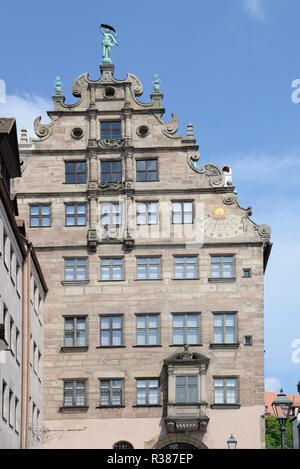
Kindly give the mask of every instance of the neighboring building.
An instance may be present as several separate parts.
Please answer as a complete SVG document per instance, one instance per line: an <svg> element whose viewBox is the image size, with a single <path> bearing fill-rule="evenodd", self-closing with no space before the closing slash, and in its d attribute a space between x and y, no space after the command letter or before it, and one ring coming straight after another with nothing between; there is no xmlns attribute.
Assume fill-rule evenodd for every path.
<svg viewBox="0 0 300 469"><path fill-rule="evenodd" d="M293 445L294 449L300 449L300 380L297 385L297 387L299 395L294 396L298 398L294 400L297 402L297 406L295 406L294 412L294 416L292 420L293 441Z"/></svg>
<svg viewBox="0 0 300 469"><path fill-rule="evenodd" d="M19 214L15 196L10 193L10 179L21 176L15 119L0 118L0 337L0 449L24 448L35 442L35 438L31 430L42 426L42 392L43 370L43 305L47 289L34 249L25 236L24 223L14 218ZM31 288L28 287L30 280Z"/></svg>
<svg viewBox="0 0 300 469"><path fill-rule="evenodd" d="M271 248L269 225L257 225L250 219L251 207L244 209L239 205L231 180L231 169L208 163L200 167L196 165L199 156L192 125L188 126L187 136L177 135L178 121L174 114L171 122L163 122L162 94L156 81L150 104L138 101L144 90L138 78L129 73L124 80L115 80L113 64L101 64L101 79L92 82L85 73L75 81L72 90L74 96L80 98L75 104L67 105L58 85L53 97L54 111L49 112L51 123L43 125L40 118L35 119L35 132L39 138L27 142L24 137L20 147L24 168L22 178L14 182L14 189L18 196L20 213L37 251L49 288L45 309L44 425L46 429L43 448L159 448L168 447L225 448L231 432L238 441L238 448L264 448L264 330L263 295L264 274Z"/></svg>

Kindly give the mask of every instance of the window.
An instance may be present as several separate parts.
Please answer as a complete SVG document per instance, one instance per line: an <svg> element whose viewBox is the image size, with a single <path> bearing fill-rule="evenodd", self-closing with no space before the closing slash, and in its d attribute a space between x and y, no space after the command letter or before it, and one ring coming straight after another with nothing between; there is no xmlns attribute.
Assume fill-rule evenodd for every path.
<svg viewBox="0 0 300 469"><path fill-rule="evenodd" d="M234 256L211 256L211 277L214 278L232 278L234 274Z"/></svg>
<svg viewBox="0 0 300 469"><path fill-rule="evenodd" d="M74 162L65 162L65 182L71 184L79 184L86 183L86 162L84 161L76 162L72 161Z"/></svg>
<svg viewBox="0 0 300 469"><path fill-rule="evenodd" d="M8 270L9 270L10 262L10 241L8 236L4 230L3 236L3 240L4 258L4 263L7 269Z"/></svg>
<svg viewBox="0 0 300 469"><path fill-rule="evenodd" d="M115 347L123 345L123 339L122 335L123 327L123 319L122 315L116 316L118 315L113 315L109 316L100 316L100 347Z"/></svg>
<svg viewBox="0 0 300 469"><path fill-rule="evenodd" d="M187 202L183 202L177 201L179 202L173 202L172 205L172 223L175 224L189 224L193 223L193 202L191 201Z"/></svg>
<svg viewBox="0 0 300 469"><path fill-rule="evenodd" d="M13 427L14 423L14 414L15 408L13 404L14 404L13 399L13 393L11 389L9 391L9 405L8 414L9 420L8 422L11 427Z"/></svg>
<svg viewBox="0 0 300 469"><path fill-rule="evenodd" d="M136 379L136 406L146 406L159 405L159 379Z"/></svg>
<svg viewBox="0 0 300 469"><path fill-rule="evenodd" d="M176 376L175 387L176 385L176 403L198 403L198 376Z"/></svg>
<svg viewBox="0 0 300 469"><path fill-rule="evenodd" d="M140 225L152 225L157 224L157 203L153 202L137 202L136 205L136 210L137 224Z"/></svg>
<svg viewBox="0 0 300 469"><path fill-rule="evenodd" d="M113 446L113 449L132 449L134 448L132 444L126 441L118 441L120 442L116 442Z"/></svg>
<svg viewBox="0 0 300 469"><path fill-rule="evenodd" d="M119 281L123 280L123 258L101 258L101 280L104 281Z"/></svg>
<svg viewBox="0 0 300 469"><path fill-rule="evenodd" d="M175 279L194 279L198 278L198 256L175 256L174 259L174 273Z"/></svg>
<svg viewBox="0 0 300 469"><path fill-rule="evenodd" d="M8 398L9 398L8 393L8 389L7 384L3 379L2 384L2 418L6 421L7 421L9 417L9 413Z"/></svg>
<svg viewBox="0 0 300 469"><path fill-rule="evenodd" d="M159 343L159 314L150 314L148 315L136 315L136 337L137 345L141 346L145 346L158 345Z"/></svg>
<svg viewBox="0 0 300 469"><path fill-rule="evenodd" d="M38 204L34 205L30 205L30 226L33 227L50 227L51 225L51 215L50 204Z"/></svg>
<svg viewBox="0 0 300 469"><path fill-rule="evenodd" d="M251 268L244 268L243 271L243 278L251 278Z"/></svg>
<svg viewBox="0 0 300 469"><path fill-rule="evenodd" d="M15 399L15 407L14 416L15 420L14 421L14 427L16 432L19 433L19 404L19 400L16 396Z"/></svg>
<svg viewBox="0 0 300 469"><path fill-rule="evenodd" d="M144 182L157 181L158 179L158 170L157 159L149 159L145 160L137 160L136 163L136 180L139 182Z"/></svg>
<svg viewBox="0 0 300 469"><path fill-rule="evenodd" d="M161 277L161 258L159 257L138 257L137 260L137 279L140 280L153 280L160 279Z"/></svg>
<svg viewBox="0 0 300 469"><path fill-rule="evenodd" d="M121 221L120 208L120 204L118 203L102 203L101 206L101 221L102 225L120 225Z"/></svg>
<svg viewBox="0 0 300 469"><path fill-rule="evenodd" d="M64 407L82 407L86 406L86 382L83 380L73 380L71 381L64 381L64 398L63 403Z"/></svg>
<svg viewBox="0 0 300 469"><path fill-rule="evenodd" d="M65 259L65 281L82 281L87 280L87 259L83 258L71 258L69 259Z"/></svg>
<svg viewBox="0 0 300 469"><path fill-rule="evenodd" d="M87 345L86 336L86 317L65 317L64 328L64 347L83 347Z"/></svg>
<svg viewBox="0 0 300 469"><path fill-rule="evenodd" d="M101 181L102 183L111 182L121 182L122 180L122 165L121 161L118 161L112 160L110 161L102 161L101 164Z"/></svg>
<svg viewBox="0 0 300 469"><path fill-rule="evenodd" d="M214 344L230 344L236 343L236 314L228 313L221 313L223 314L217 313L219 314L214 314L213 322L214 326Z"/></svg>
<svg viewBox="0 0 300 469"><path fill-rule="evenodd" d="M214 396L215 404L237 404L237 382L238 382L237 378L214 378Z"/></svg>
<svg viewBox="0 0 300 469"><path fill-rule="evenodd" d="M121 139L121 122L119 121L103 121L100 123L101 135L101 140L117 140Z"/></svg>
<svg viewBox="0 0 300 469"><path fill-rule="evenodd" d="M65 216L66 226L85 226L86 224L86 204L84 203L67 203L65 206Z"/></svg>
<svg viewBox="0 0 300 469"><path fill-rule="evenodd" d="M100 406L114 407L115 406L122 406L123 402L123 379L112 379L110 380L100 380Z"/></svg>
<svg viewBox="0 0 300 469"><path fill-rule="evenodd" d="M186 344L193 345L200 343L200 333L199 314L173 314L173 345L182 345Z"/></svg>
<svg viewBox="0 0 300 469"><path fill-rule="evenodd" d="M245 336L244 339L244 345L247 346L251 346L252 344L252 336Z"/></svg>

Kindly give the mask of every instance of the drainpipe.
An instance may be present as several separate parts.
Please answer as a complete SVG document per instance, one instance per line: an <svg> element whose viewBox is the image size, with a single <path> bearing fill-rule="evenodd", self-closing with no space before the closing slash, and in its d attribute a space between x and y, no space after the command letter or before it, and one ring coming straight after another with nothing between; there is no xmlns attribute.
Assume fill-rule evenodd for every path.
<svg viewBox="0 0 300 469"><path fill-rule="evenodd" d="M25 260L24 260L22 272L23 276L22 301L22 373L22 394L21 417L21 449L28 449L29 412L30 382L30 344L31 316L30 298L31 294L30 276L31 268L31 255L32 245L25 237L21 235L26 243L28 248ZM27 335L26 332L26 323L27 325ZM27 305L26 302L26 296L27 298Z"/></svg>

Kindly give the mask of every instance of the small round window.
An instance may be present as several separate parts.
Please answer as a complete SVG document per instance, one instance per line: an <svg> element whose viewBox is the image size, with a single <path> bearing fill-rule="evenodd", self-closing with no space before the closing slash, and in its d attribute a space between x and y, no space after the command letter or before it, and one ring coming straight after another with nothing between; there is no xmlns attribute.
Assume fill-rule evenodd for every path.
<svg viewBox="0 0 300 469"><path fill-rule="evenodd" d="M119 441L113 445L113 449L132 449L134 448L132 444L126 441Z"/></svg>
<svg viewBox="0 0 300 469"><path fill-rule="evenodd" d="M139 127L138 126L137 132L139 136L144 137L148 135L149 133L149 128L147 126L143 125Z"/></svg>
<svg viewBox="0 0 300 469"><path fill-rule="evenodd" d="M74 128L72 131L72 137L76 139L78 139L82 138L83 134L83 130L80 128Z"/></svg>
<svg viewBox="0 0 300 469"><path fill-rule="evenodd" d="M114 88L112 87L106 87L104 93L106 98L112 98L114 97L116 92Z"/></svg>

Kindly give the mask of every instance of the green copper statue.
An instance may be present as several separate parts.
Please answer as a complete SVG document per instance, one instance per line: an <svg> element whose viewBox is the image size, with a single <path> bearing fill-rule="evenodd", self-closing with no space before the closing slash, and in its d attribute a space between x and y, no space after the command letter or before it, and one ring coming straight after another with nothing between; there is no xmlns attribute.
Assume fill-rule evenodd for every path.
<svg viewBox="0 0 300 469"><path fill-rule="evenodd" d="M160 91L161 81L158 74L154 74L154 76L155 80L152 82L154 90L154 92L158 92Z"/></svg>
<svg viewBox="0 0 300 469"><path fill-rule="evenodd" d="M116 36L118 34L117 33L115 29L109 25L101 24L99 28L104 37L103 36L102 45L102 63L112 63L111 56L111 49L114 45L118 46L118 44L115 38L110 32L114 32Z"/></svg>

